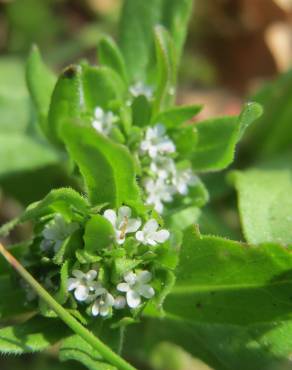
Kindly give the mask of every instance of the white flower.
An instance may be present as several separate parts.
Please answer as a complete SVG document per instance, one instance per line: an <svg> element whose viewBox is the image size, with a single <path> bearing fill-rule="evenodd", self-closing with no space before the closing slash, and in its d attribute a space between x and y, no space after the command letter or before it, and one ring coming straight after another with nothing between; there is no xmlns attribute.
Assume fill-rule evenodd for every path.
<svg viewBox="0 0 292 370"><path fill-rule="evenodd" d="M74 295L77 301L85 301L89 298L90 294L94 292L94 294L103 292L103 289L100 283L94 281L97 276L97 271L91 270L86 273L79 270L73 270L72 274L75 278L69 278L67 287L68 291L74 291Z"/></svg>
<svg viewBox="0 0 292 370"><path fill-rule="evenodd" d="M173 199L172 195L174 194L175 190L174 186L167 184L163 179L159 178L156 180L151 179L153 178L147 178L144 180L144 184L145 190L147 194L146 203L150 205L153 205L155 210L159 213L162 213L164 207L163 202L171 202Z"/></svg>
<svg viewBox="0 0 292 370"><path fill-rule="evenodd" d="M104 292L97 298L92 306L92 315L95 316L101 315L99 316L105 317L109 315L111 313L113 305L114 305L115 301L114 297L107 291L104 288Z"/></svg>
<svg viewBox="0 0 292 370"><path fill-rule="evenodd" d="M137 97L141 95L143 95L149 100L151 100L153 96L153 90L151 86L146 85L141 82L137 82L129 88L130 93L133 97Z"/></svg>
<svg viewBox="0 0 292 370"><path fill-rule="evenodd" d="M147 128L144 140L140 143L140 149L142 153L147 153L151 158L155 158L158 154L173 153L176 149L174 144L165 133L165 128L163 124L158 124L153 127L149 127Z"/></svg>
<svg viewBox="0 0 292 370"><path fill-rule="evenodd" d="M112 128L114 123L117 121L118 117L114 115L111 111L105 112L102 108L98 107L95 108L93 123L92 121L92 126L99 132L105 135L109 134Z"/></svg>
<svg viewBox="0 0 292 370"><path fill-rule="evenodd" d="M150 165L150 169L153 174L157 177L165 180L171 176L175 175L176 171L175 162L170 158L161 156L157 156L157 157L153 159Z"/></svg>
<svg viewBox="0 0 292 370"><path fill-rule="evenodd" d="M118 244L123 244L125 240L126 233L133 233L137 231L141 225L141 221L139 218L135 219L136 218L131 218L131 210L128 206L123 206L119 208L117 215L114 210L110 209L105 211L103 215L112 225L115 231L116 236L116 240Z"/></svg>
<svg viewBox="0 0 292 370"><path fill-rule="evenodd" d="M158 222L154 219L149 219L151 220L147 221L142 230L138 231L135 236L138 241L145 245L149 245L154 246L158 244L159 243L163 243L169 238L170 234L168 230L164 229L158 230L159 226Z"/></svg>
<svg viewBox="0 0 292 370"><path fill-rule="evenodd" d="M125 282L117 284L117 290L121 291L126 293L126 297L127 303L130 308L136 308L140 305L141 301L141 296L147 299L149 299L153 297L155 293L154 289L147 283L152 279L152 274L147 271L142 271L137 273L132 272L128 272L124 277Z"/></svg>
<svg viewBox="0 0 292 370"><path fill-rule="evenodd" d="M53 247L54 251L57 252L64 240L79 228L78 224L74 222L67 223L61 214L56 214L53 220L48 223L45 227L42 234L44 238L41 243L40 248L45 251L51 247Z"/></svg>
<svg viewBox="0 0 292 370"><path fill-rule="evenodd" d="M188 169L178 170L177 171L174 175L172 179L172 182L176 189L178 193L182 195L186 195L188 192L188 186L193 186L198 182L198 178L197 177L189 167Z"/></svg>
<svg viewBox="0 0 292 370"><path fill-rule="evenodd" d="M123 309L126 305L126 299L122 296L118 296L115 298L114 307L116 309Z"/></svg>

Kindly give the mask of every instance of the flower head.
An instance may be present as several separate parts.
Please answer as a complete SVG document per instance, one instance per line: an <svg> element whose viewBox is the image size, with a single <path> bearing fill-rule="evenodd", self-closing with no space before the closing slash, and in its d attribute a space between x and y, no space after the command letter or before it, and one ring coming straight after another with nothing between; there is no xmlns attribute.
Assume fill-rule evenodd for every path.
<svg viewBox="0 0 292 370"><path fill-rule="evenodd" d="M44 239L41 243L40 247L42 250L46 250L52 247L56 253L59 249L63 241L74 232L79 228L78 224L74 222L68 223L66 221L61 214L56 214L53 220L48 223L45 227L42 233Z"/></svg>
<svg viewBox="0 0 292 370"><path fill-rule="evenodd" d="M148 271L141 271L137 273L132 272L128 272L124 277L125 282L117 284L117 290L126 293L126 299L127 303L130 308L136 308L140 305L141 301L141 297L148 299L152 298L155 294L154 289L148 284L152 278L152 274Z"/></svg>
<svg viewBox="0 0 292 370"><path fill-rule="evenodd" d="M73 270L72 274L74 277L68 279L68 285L67 287L68 291L74 291L74 295L77 301L87 301L91 293L94 294L103 292L103 288L102 288L101 284L96 281L94 281L97 276L97 271L91 270L86 273L79 270Z"/></svg>
<svg viewBox="0 0 292 370"><path fill-rule="evenodd" d="M145 96L148 100L151 100L153 96L153 90L151 86L146 85L141 82L137 82L129 88L130 93L133 97L137 97L141 95Z"/></svg>
<svg viewBox="0 0 292 370"><path fill-rule="evenodd" d="M150 169L154 176L161 179L165 180L170 177L175 175L176 171L175 163L173 159L168 157L158 155L160 156L155 157L152 161L150 165Z"/></svg>
<svg viewBox="0 0 292 370"><path fill-rule="evenodd" d="M175 146L173 142L165 133L165 128L163 124L158 124L153 127L149 127L147 128L144 140L140 143L140 149L142 153L147 153L151 158L155 158L159 154L171 153L175 152Z"/></svg>
<svg viewBox="0 0 292 370"><path fill-rule="evenodd" d="M92 307L91 311L93 316L97 316L99 315L103 317L105 317L111 314L112 308L115 302L114 298L109 292L104 289L104 290L98 297L93 304Z"/></svg>
<svg viewBox="0 0 292 370"><path fill-rule="evenodd" d="M117 213L111 209L105 211L103 215L112 225L114 229L116 237L117 244L124 244L126 234L133 233L137 231L141 225L141 220L138 218L131 218L131 213L132 213L130 208L126 206L121 206Z"/></svg>
<svg viewBox="0 0 292 370"><path fill-rule="evenodd" d="M182 195L186 195L188 192L188 186L193 186L197 183L198 179L197 177L189 167L188 169L178 170L177 170L172 179L172 182L176 189L178 193Z"/></svg>
<svg viewBox="0 0 292 370"><path fill-rule="evenodd" d="M173 194L175 193L175 189L173 185L167 184L167 182L163 179L159 178L155 180L151 178L146 178L144 181L144 187L147 195L146 202L147 204L152 205L153 205L155 210L159 213L162 213L164 207L163 203L166 202L171 202L173 199Z"/></svg>
<svg viewBox="0 0 292 370"><path fill-rule="evenodd" d="M99 132L105 135L108 135L112 129L114 123L117 121L118 117L114 115L111 111L106 112L100 107L96 107L95 109L93 123L92 121L92 126Z"/></svg>
<svg viewBox="0 0 292 370"><path fill-rule="evenodd" d="M158 222L154 219L149 219L151 220L147 221L142 230L136 232L136 239L140 242L145 245L149 245L154 246L158 244L159 243L163 243L169 238L170 234L168 230L164 229L158 230L159 226Z"/></svg>

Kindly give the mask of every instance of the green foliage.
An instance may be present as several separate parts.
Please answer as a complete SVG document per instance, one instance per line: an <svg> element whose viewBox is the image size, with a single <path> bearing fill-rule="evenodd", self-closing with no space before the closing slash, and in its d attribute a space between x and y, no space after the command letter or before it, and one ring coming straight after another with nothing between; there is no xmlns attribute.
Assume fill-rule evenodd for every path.
<svg viewBox="0 0 292 370"><path fill-rule="evenodd" d="M104 203L109 203L111 207L118 207L124 203L133 205L140 204L140 198L139 189L136 183L134 167L133 161L127 149L120 145L113 142L97 132L92 128L75 125L64 125L63 138L70 154L77 164L84 178L89 198L92 204L96 205Z"/></svg>
<svg viewBox="0 0 292 370"><path fill-rule="evenodd" d="M256 103L248 103L241 113L239 117L229 117L217 118L197 123L196 126L198 133L198 142L193 152L192 159L194 168L199 171L207 171L220 170L225 168L233 162L235 148L245 129L256 119L261 115L262 111L261 106Z"/></svg>
<svg viewBox="0 0 292 370"><path fill-rule="evenodd" d="M292 206L291 195L292 189L291 168L272 168L268 169L262 168L254 168L243 172L238 171L233 174L233 180L238 193L239 210L243 229L246 240L251 243L275 242L283 245L292 243L291 221L292 219Z"/></svg>
<svg viewBox="0 0 292 370"><path fill-rule="evenodd" d="M0 353L5 354L19 354L36 352L41 351L57 342L67 334L67 328L57 320L53 319L47 319L39 317L35 317L23 323L13 326L8 326L0 329Z"/></svg>
<svg viewBox="0 0 292 370"><path fill-rule="evenodd" d="M48 111L52 93L56 82L56 78L54 74L49 70L42 60L41 55L37 47L34 45L27 61L26 72L27 85L31 96L36 108L41 124L47 119Z"/></svg>

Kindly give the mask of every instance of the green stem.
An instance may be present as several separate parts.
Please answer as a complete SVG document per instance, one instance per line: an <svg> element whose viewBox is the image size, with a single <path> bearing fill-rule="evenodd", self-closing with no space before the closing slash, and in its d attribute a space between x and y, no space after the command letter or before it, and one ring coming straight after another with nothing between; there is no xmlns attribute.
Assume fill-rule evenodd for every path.
<svg viewBox="0 0 292 370"><path fill-rule="evenodd" d="M136 370L135 368L114 352L106 345L101 341L82 325L63 308L34 278L5 248L0 242L0 252L8 262L30 285L45 302L54 310L61 320L77 334L85 340L89 344L100 353L103 358L111 364L115 366L121 370Z"/></svg>

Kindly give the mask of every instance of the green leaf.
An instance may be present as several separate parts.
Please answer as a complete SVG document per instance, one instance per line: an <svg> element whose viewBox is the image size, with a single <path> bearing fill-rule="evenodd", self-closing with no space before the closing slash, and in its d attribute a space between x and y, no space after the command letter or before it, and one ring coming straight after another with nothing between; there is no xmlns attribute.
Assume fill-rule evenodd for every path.
<svg viewBox="0 0 292 370"><path fill-rule="evenodd" d="M148 125L149 125L150 120L151 116L151 106L148 100L144 95L140 95L134 99L131 108L132 106L132 116L133 124L136 126L144 127Z"/></svg>
<svg viewBox="0 0 292 370"><path fill-rule="evenodd" d="M109 203L110 206L114 208L118 207L124 203L135 207L140 201L139 189L136 183L135 172L133 160L129 152L125 147L110 140L90 127L85 127L74 125L64 125L63 137L66 146L73 159L77 164L84 179L87 188L89 199L93 205L104 203Z"/></svg>
<svg viewBox="0 0 292 370"><path fill-rule="evenodd" d="M54 75L43 62L41 55L37 46L33 46L30 53L29 57L27 61L26 70L26 76L28 88L39 116L41 124L47 119L48 112L52 93L57 79Z"/></svg>
<svg viewBox="0 0 292 370"><path fill-rule="evenodd" d="M118 75L122 77L125 82L127 82L127 78L126 67L125 62L121 53L118 47L112 38L108 36L104 36L101 40L98 45L98 60L101 65L107 66L114 70Z"/></svg>
<svg viewBox="0 0 292 370"><path fill-rule="evenodd" d="M291 313L292 303L291 299L292 273L292 256L290 251L276 244L265 244L258 246L247 246L243 244L212 236L199 236L193 227L185 231L179 263L177 270L177 278L176 285L166 299L164 309L170 316L179 317L197 322L243 325L291 319Z"/></svg>
<svg viewBox="0 0 292 370"><path fill-rule="evenodd" d="M91 253L96 254L104 248L108 247L112 243L114 236L114 231L112 226L109 221L104 218L103 216L99 215L94 215L87 222L85 226L84 240L85 246L85 251Z"/></svg>
<svg viewBox="0 0 292 370"><path fill-rule="evenodd" d="M152 122L155 123L159 122L160 123L164 124L167 128L176 128L183 123L184 123L190 120L197 114L201 111L202 107L201 105L191 105L189 106L179 106L171 108L168 109L161 112L156 116L154 118Z"/></svg>
<svg viewBox="0 0 292 370"><path fill-rule="evenodd" d="M106 110L110 108L113 103L121 102L122 97L125 91L125 85L117 73L108 67L94 67L86 65L74 65L65 69L59 78L53 93L49 114L48 124L45 131L48 137L55 143L60 144L61 127L65 123L80 120L86 116L93 116L94 109L98 106Z"/></svg>
<svg viewBox="0 0 292 370"><path fill-rule="evenodd" d="M196 127L198 131L198 142L194 149L192 156L193 168L196 170L201 171L220 170L225 168L231 164L234 158L235 146L243 134L244 130L256 119L261 115L262 111L261 106L256 103L247 103L244 107L239 117L233 116L211 119L197 123Z"/></svg>
<svg viewBox="0 0 292 370"><path fill-rule="evenodd" d="M193 0L163 0L162 19L162 23L168 30L173 39L176 50L176 54L179 60L183 47L187 32L188 22L191 16L192 12L192 8Z"/></svg>
<svg viewBox="0 0 292 370"><path fill-rule="evenodd" d="M0 329L0 353L5 354L19 354L36 352L41 351L57 342L61 339L68 335L68 331L64 325L57 320L39 317L35 317L23 323L13 326L8 326Z"/></svg>
<svg viewBox="0 0 292 370"><path fill-rule="evenodd" d="M174 49L172 41L169 34L164 28L160 26L155 26L155 43L157 66L157 75L156 80L157 86L156 88L153 106L153 114L156 114L163 109L168 106L173 98L175 93L176 75L176 58Z"/></svg>
<svg viewBox="0 0 292 370"><path fill-rule="evenodd" d="M68 119L73 119L80 118L85 111L84 93L82 87L82 70L81 66L72 65L65 69L59 78L54 89L51 101L49 112L48 119L45 123L44 128L45 133L52 142L60 145L59 131L63 123L68 121Z"/></svg>
<svg viewBox="0 0 292 370"><path fill-rule="evenodd" d="M0 140L0 177L11 175L17 172L35 170L50 165L58 163L60 160L58 153L56 152L45 143L43 142L23 134L1 133Z"/></svg>
<svg viewBox="0 0 292 370"><path fill-rule="evenodd" d="M291 226L292 214L292 201L291 197L292 191L292 173L291 167L286 169L276 168L267 169L256 168L241 172L237 171L231 175L238 193L239 211L244 234L247 241L251 243L274 242L282 244L287 244L292 243L292 230Z"/></svg>
<svg viewBox="0 0 292 370"><path fill-rule="evenodd" d="M156 24L158 24L161 16L161 10L162 0L150 0L146 2L143 0L126 0L123 7L120 26L120 44L129 76L131 81L140 80L145 80L147 66L149 61L149 57L153 49L153 29Z"/></svg>
<svg viewBox="0 0 292 370"><path fill-rule="evenodd" d="M89 369L92 370L117 370L116 367L104 362L97 350L95 350L80 337L77 335L73 335L64 340L61 346L59 353L59 357L61 361L74 360L79 361ZM111 329L110 326L109 321L104 321L98 320L90 329L95 335L112 348L116 352L120 352L121 348L121 333L120 329Z"/></svg>
<svg viewBox="0 0 292 370"><path fill-rule="evenodd" d="M44 215L54 213L60 213L66 216L72 217L73 212L76 211L86 214L88 213L89 205L86 199L73 189L67 188L62 188L53 190L42 200L38 202L33 203L28 207L20 218L20 221L23 222L29 220L36 219Z"/></svg>
<svg viewBox="0 0 292 370"><path fill-rule="evenodd" d="M262 105L264 109L264 114L254 127L250 130L247 143L253 150L254 155L260 156L261 158L266 159L276 154L280 154L291 149L292 132L291 125L291 121L292 109L290 104L292 95L292 71L288 71L267 84L258 91L252 99Z"/></svg>

